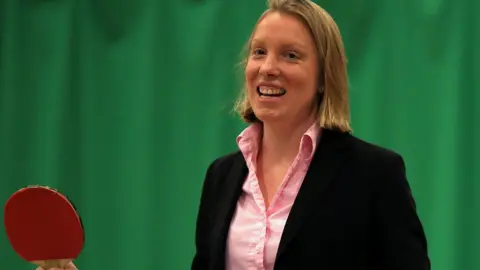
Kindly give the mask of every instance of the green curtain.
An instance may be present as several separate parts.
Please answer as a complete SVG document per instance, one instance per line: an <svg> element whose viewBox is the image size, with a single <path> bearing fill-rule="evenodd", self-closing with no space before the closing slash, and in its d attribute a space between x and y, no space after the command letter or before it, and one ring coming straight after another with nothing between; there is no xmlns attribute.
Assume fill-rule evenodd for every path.
<svg viewBox="0 0 480 270"><path fill-rule="evenodd" d="M82 215L86 232L86 246L76 265L81 269L156 269L179 270L188 269L194 250L193 241L196 212L205 169L215 157L236 150L235 137L245 126L230 112L242 78L238 66L241 49L258 17L265 7L264 1L180 0L0 0L0 198L3 203L17 189L30 184L44 184L58 188L73 200ZM355 135L400 152L406 160L408 175L428 238L430 255L435 270L480 269L480 168L480 94L480 19L476 14L480 7L479 1L404 0L400 1L334 0L318 2L333 15L342 30L349 58L352 116ZM34 269L16 255L8 243L5 233L0 233L0 269Z"/></svg>

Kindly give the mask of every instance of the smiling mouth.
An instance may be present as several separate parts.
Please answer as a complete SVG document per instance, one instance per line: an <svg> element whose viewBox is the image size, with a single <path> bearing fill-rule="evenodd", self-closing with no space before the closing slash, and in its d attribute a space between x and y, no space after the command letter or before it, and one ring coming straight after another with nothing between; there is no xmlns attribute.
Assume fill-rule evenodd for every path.
<svg viewBox="0 0 480 270"><path fill-rule="evenodd" d="M279 88L263 87L257 87L257 92L260 96L269 97L278 97L282 96L286 94L286 90L283 88L277 89Z"/></svg>

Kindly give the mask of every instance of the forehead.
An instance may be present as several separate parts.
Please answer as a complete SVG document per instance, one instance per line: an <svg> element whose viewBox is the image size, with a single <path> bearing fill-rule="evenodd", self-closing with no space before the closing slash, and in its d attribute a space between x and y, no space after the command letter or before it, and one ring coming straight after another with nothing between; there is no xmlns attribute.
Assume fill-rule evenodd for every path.
<svg viewBox="0 0 480 270"><path fill-rule="evenodd" d="M308 28L300 19L292 15L278 12L273 12L266 15L265 17L261 19L253 33L252 39L252 43L272 41L290 43L305 47L314 47L314 41Z"/></svg>

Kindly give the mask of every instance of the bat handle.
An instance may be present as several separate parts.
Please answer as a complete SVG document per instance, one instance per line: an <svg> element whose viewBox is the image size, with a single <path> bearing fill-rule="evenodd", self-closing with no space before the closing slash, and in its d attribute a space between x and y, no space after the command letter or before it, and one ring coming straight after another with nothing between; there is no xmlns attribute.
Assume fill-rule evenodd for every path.
<svg viewBox="0 0 480 270"><path fill-rule="evenodd" d="M33 263L45 270L49 270L53 268L59 268L63 269L66 265L72 261L74 260L70 259L56 259L54 260L46 260L34 261Z"/></svg>

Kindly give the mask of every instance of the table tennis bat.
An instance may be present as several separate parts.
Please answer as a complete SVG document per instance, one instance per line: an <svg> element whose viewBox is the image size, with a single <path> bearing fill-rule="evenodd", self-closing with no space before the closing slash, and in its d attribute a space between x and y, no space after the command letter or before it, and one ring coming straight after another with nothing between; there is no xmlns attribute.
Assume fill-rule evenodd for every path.
<svg viewBox="0 0 480 270"><path fill-rule="evenodd" d="M78 257L83 248L84 242L84 229L80 218L75 207L66 196L54 189L44 186L29 186L16 191L7 201L4 211L4 220L6 232L11 245L16 253L22 258L27 261L35 264L46 270L57 267L62 268Z"/></svg>

